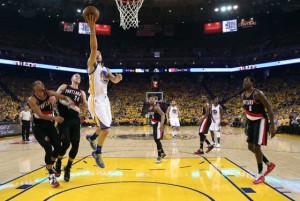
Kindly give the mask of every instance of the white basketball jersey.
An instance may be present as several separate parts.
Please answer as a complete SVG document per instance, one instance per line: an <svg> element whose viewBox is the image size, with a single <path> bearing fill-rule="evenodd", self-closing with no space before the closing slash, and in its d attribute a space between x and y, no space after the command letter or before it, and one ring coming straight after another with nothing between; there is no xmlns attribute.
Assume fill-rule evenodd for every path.
<svg viewBox="0 0 300 201"><path fill-rule="evenodd" d="M178 118L178 110L177 106L170 106L169 117L170 118Z"/></svg>
<svg viewBox="0 0 300 201"><path fill-rule="evenodd" d="M107 68L103 66L98 64L95 70L92 74L89 75L89 80L90 84L89 93L94 96L105 95L107 95L107 86L109 81L108 76L108 70Z"/></svg>
<svg viewBox="0 0 300 201"><path fill-rule="evenodd" d="M211 107L212 112L212 116L214 120L216 120L220 119L220 107L219 103L216 107L213 103Z"/></svg>

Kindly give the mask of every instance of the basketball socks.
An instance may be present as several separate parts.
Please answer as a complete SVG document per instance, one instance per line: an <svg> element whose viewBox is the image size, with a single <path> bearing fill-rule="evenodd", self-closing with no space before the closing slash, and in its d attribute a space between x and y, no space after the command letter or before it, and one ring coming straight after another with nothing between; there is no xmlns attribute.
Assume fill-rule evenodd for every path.
<svg viewBox="0 0 300 201"><path fill-rule="evenodd" d="M68 162L66 166L66 168L69 168L70 169L72 165L73 162L69 160L68 161Z"/></svg>
<svg viewBox="0 0 300 201"><path fill-rule="evenodd" d="M158 150L158 157L161 157L162 151L162 149Z"/></svg>
<svg viewBox="0 0 300 201"><path fill-rule="evenodd" d="M99 136L95 133L92 135L91 135L90 139L93 140L94 140Z"/></svg>
<svg viewBox="0 0 300 201"><path fill-rule="evenodd" d="M214 137L210 137L212 138L212 143L215 144L215 138Z"/></svg>
<svg viewBox="0 0 300 201"><path fill-rule="evenodd" d="M220 132L218 132L220 131L216 132L218 144L220 144Z"/></svg>
<svg viewBox="0 0 300 201"><path fill-rule="evenodd" d="M263 166L262 162L261 164L258 164L258 173L261 174L262 174Z"/></svg>
<svg viewBox="0 0 300 201"><path fill-rule="evenodd" d="M263 155L263 162L267 165L269 166L271 164L267 158Z"/></svg>
<svg viewBox="0 0 300 201"><path fill-rule="evenodd" d="M47 169L49 174L49 175L54 174L52 167L51 169Z"/></svg>
<svg viewBox="0 0 300 201"><path fill-rule="evenodd" d="M203 142L200 142L200 150L203 150Z"/></svg>
<svg viewBox="0 0 300 201"><path fill-rule="evenodd" d="M102 146L97 145L96 149L96 153L99 154L103 153L102 152Z"/></svg>

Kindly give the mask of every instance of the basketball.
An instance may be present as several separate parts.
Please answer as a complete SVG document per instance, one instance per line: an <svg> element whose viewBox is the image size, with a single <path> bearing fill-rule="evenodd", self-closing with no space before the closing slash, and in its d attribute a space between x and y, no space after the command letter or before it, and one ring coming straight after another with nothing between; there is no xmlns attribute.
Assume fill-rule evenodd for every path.
<svg viewBox="0 0 300 201"><path fill-rule="evenodd" d="M94 15L97 22L98 18L99 20L99 15L100 15L99 11L96 7L92 6L90 6L86 7L83 11L83 17L86 21L87 16L92 15Z"/></svg>

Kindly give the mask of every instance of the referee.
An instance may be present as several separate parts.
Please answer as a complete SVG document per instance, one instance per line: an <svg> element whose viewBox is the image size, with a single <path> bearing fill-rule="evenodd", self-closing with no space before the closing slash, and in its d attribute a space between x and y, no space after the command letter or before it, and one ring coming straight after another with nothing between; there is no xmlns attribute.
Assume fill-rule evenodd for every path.
<svg viewBox="0 0 300 201"><path fill-rule="evenodd" d="M29 141L30 122L31 120L31 112L29 111L29 107L27 106L25 106L24 110L21 111L20 115L19 119L20 117L20 123L22 127L22 140L25 141Z"/></svg>

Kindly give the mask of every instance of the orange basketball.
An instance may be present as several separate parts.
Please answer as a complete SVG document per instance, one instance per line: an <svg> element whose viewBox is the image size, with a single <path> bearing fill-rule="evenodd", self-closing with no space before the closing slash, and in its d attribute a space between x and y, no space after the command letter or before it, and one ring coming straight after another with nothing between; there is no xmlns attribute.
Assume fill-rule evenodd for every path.
<svg viewBox="0 0 300 201"><path fill-rule="evenodd" d="M92 6L90 6L86 7L83 11L83 17L86 21L86 17L90 15L94 15L94 16L97 22L98 18L99 20L99 15L100 15L99 11L96 7Z"/></svg>

